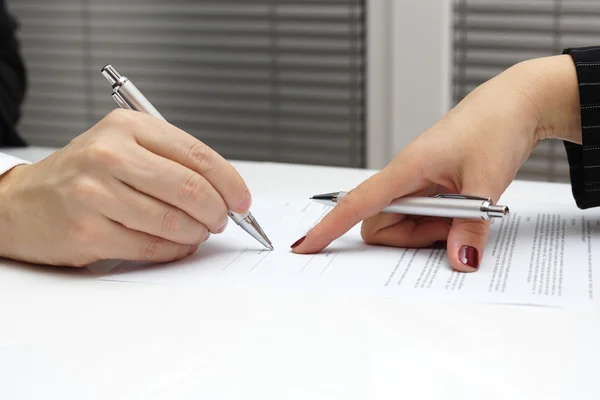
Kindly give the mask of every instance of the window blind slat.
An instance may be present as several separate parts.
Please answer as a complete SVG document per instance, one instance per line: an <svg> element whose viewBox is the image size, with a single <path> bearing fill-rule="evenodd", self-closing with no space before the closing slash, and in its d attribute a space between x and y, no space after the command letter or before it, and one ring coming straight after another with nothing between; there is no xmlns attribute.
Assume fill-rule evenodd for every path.
<svg viewBox="0 0 600 400"><path fill-rule="evenodd" d="M364 166L365 0L172 0L134 0L125 2L118 0L7 0L7 6L21 22L19 34L30 76L30 89L20 129L30 143L62 145L93 124L116 106L110 96L111 89L98 71L108 62L133 80L168 120L232 158L300 162L352 166Z"/></svg>
<svg viewBox="0 0 600 400"><path fill-rule="evenodd" d="M454 101L458 102L474 88L511 66L523 60L557 54L565 47L600 44L600 23L597 22L600 15L600 3L585 1L545 0L454 0L453 15L453 86L452 90ZM569 181L569 170L562 141L543 141L532 153L520 170L517 177L523 179L555 181Z"/></svg>

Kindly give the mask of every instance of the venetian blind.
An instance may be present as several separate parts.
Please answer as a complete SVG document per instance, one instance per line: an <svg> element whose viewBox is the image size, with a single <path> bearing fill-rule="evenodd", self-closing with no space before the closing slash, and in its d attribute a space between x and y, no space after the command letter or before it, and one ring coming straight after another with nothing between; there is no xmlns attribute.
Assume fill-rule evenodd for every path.
<svg viewBox="0 0 600 400"><path fill-rule="evenodd" d="M565 47L577 47L600 44L600 2L592 1L560 0L454 0L454 23L453 98L456 103L474 88L517 62L532 58L560 54ZM543 141L534 151L519 173L518 178L552 181L568 181L568 166L562 142L556 141Z"/></svg>
<svg viewBox="0 0 600 400"><path fill-rule="evenodd" d="M20 131L31 144L60 146L87 129L114 108L109 85L100 74L101 67L109 63L133 80L169 121L199 138L228 158L362 167L365 163L365 78L365 0L212 0L51 0L7 0L8 9L20 22L19 36L28 68L30 84Z"/></svg>

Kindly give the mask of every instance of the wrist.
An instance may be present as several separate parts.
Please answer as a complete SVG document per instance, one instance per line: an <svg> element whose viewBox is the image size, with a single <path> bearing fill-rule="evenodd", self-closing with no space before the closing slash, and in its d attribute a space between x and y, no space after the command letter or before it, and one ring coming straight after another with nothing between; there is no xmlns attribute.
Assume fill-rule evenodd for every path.
<svg viewBox="0 0 600 400"><path fill-rule="evenodd" d="M581 135L581 121L578 80L576 70L572 59L568 54L525 61L514 66L515 74L521 75L523 89L530 97L538 112L538 121L534 140L538 141L546 138L558 139L580 144L582 140Z"/></svg>
<svg viewBox="0 0 600 400"><path fill-rule="evenodd" d="M10 234L6 235L1 234L3 232L15 232L15 225L17 221L17 216L15 212L16 207L14 195L14 188L19 180L18 175L30 166L28 165L17 165L0 176L0 258L1 257L15 258L15 254L16 243L11 243L15 235Z"/></svg>
<svg viewBox="0 0 600 400"><path fill-rule="evenodd" d="M20 169L28 167L27 163L21 165L17 165L13 167L4 173L0 175L0 199L2 199L2 203L7 198L11 190L10 189L14 186L14 182L18 180L16 176L19 174Z"/></svg>

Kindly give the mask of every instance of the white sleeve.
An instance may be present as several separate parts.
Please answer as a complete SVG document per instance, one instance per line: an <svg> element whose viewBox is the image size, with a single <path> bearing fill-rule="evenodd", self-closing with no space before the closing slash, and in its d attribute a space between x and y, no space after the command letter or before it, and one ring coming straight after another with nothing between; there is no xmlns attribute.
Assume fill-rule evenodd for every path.
<svg viewBox="0 0 600 400"><path fill-rule="evenodd" d="M30 164L30 162L16 158L7 154L0 153L0 175L2 175L3 174L17 165Z"/></svg>

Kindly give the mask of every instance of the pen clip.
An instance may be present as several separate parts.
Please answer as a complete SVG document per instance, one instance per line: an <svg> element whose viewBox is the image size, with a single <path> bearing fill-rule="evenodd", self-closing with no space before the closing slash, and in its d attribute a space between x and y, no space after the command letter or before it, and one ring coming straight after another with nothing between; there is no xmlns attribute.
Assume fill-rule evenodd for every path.
<svg viewBox="0 0 600 400"><path fill-rule="evenodd" d="M491 197L484 197L467 195L457 194L433 194L435 195L431 195L428 197L441 198L456 199L475 200L488 201L492 204L492 200Z"/></svg>

